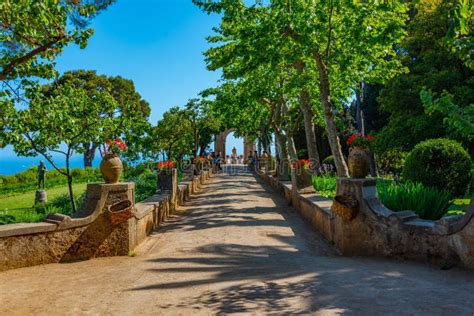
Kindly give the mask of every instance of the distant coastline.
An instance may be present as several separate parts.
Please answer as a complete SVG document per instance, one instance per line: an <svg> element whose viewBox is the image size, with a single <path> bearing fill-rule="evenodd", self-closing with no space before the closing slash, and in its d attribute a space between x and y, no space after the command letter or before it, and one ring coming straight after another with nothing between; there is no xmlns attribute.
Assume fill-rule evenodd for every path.
<svg viewBox="0 0 474 316"><path fill-rule="evenodd" d="M0 154L0 175L11 175L26 170L31 167L37 166L41 160L45 161L47 169L50 170L55 169L42 156L30 157L17 157L9 155L8 156ZM83 157L80 155L76 155L71 158L71 168L81 168L84 166L83 161ZM65 167L65 163L64 159L58 159L54 162L60 167ZM100 163L100 159L97 157L93 162L93 166L97 168Z"/></svg>

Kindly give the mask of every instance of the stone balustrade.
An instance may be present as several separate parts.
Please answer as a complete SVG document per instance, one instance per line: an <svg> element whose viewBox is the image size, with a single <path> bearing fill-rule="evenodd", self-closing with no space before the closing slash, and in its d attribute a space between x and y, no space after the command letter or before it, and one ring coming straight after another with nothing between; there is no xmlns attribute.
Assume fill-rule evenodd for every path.
<svg viewBox="0 0 474 316"><path fill-rule="evenodd" d="M126 255L140 244L148 234L159 228L160 224L184 201L199 190L202 185L206 183L211 175L211 171L204 171L198 176L178 184L176 170L172 170L173 188L168 192L158 192L144 201L135 204L135 183L102 184L100 183L88 184L85 199L79 211L71 217L59 214L50 214L44 222L36 223L12 224L0 226L0 271L34 265L84 260L97 257ZM107 207L121 200L130 200L134 205L135 212L132 218L120 224L113 226L109 221Z"/></svg>
<svg viewBox="0 0 474 316"><path fill-rule="evenodd" d="M421 219L412 211L393 212L385 207L378 198L376 190L375 181L371 179L361 179L339 178L337 182L337 195L350 195L357 199L359 205L357 217L350 221L345 220L333 213L331 209L333 201L318 194L301 194L294 190L290 181L281 181L270 175L264 174L260 176L272 187L278 192L317 230L322 233L327 240L331 242L346 256L374 256L413 260L431 263L443 267L457 266L474 269L474 203L472 199L468 212L463 216L451 216L435 221Z"/></svg>

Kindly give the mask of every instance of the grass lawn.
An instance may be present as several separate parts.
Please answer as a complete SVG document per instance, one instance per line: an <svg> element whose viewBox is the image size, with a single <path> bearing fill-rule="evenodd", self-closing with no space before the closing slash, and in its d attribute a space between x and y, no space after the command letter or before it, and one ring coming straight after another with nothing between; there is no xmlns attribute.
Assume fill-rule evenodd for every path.
<svg viewBox="0 0 474 316"><path fill-rule="evenodd" d="M0 224L2 217L5 218L12 215L15 219L14 222L38 222L46 215L46 211L38 211L33 207L35 196L35 191L28 192L22 193L12 196L0 197ZM52 201L61 195L68 194L68 187L67 186L56 187L51 189L47 189L48 201ZM73 185L73 190L76 197L83 193L86 189L87 183L78 183Z"/></svg>

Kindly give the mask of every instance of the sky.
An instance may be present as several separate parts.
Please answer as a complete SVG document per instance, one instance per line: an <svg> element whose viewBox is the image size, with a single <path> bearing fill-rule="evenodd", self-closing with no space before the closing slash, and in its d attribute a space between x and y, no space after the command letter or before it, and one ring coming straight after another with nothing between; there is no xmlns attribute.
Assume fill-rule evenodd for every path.
<svg viewBox="0 0 474 316"><path fill-rule="evenodd" d="M95 31L86 49L80 49L74 45L68 46L57 59L57 69L61 74L65 71L79 69L96 70L98 74L113 76L119 75L134 81L136 89L150 104L152 109L150 121L154 125L171 106L184 106L188 99L195 97L204 89L216 86L220 76L220 72L211 72L206 69L203 53L209 46L205 37L212 34L212 27L218 26L219 16L205 14L189 0L119 0L92 21L91 26ZM37 164L41 158L37 157L31 158L17 157L10 147L0 151L0 174L11 174ZM243 150L242 139L236 139L230 134L227 140L227 148L236 147L239 153ZM81 156L73 158L73 166L82 167ZM95 164L100 163L97 158Z"/></svg>

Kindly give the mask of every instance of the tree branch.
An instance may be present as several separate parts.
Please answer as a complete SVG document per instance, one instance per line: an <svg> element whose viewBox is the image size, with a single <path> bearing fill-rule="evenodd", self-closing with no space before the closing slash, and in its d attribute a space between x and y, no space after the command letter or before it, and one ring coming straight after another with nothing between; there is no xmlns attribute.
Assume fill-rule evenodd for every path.
<svg viewBox="0 0 474 316"><path fill-rule="evenodd" d="M34 141L27 132L25 135L28 140L29 140L32 147L35 151L43 156L58 172L64 175L67 175L67 173L63 172L55 163L52 159L37 147Z"/></svg>
<svg viewBox="0 0 474 316"><path fill-rule="evenodd" d="M5 66L0 73L0 80L2 81L6 80L8 75L12 72L14 71L15 67L22 63L23 63L31 59L37 55L48 50L49 49L55 44L64 39L68 36L63 34L61 35L56 37L47 43L41 46L34 49L25 55L21 57L15 59Z"/></svg>
<svg viewBox="0 0 474 316"><path fill-rule="evenodd" d="M325 52L326 60L329 56L329 54L332 37L332 20L334 8L334 4L332 0L330 2L329 20L328 23L328 39L326 49L326 54Z"/></svg>

